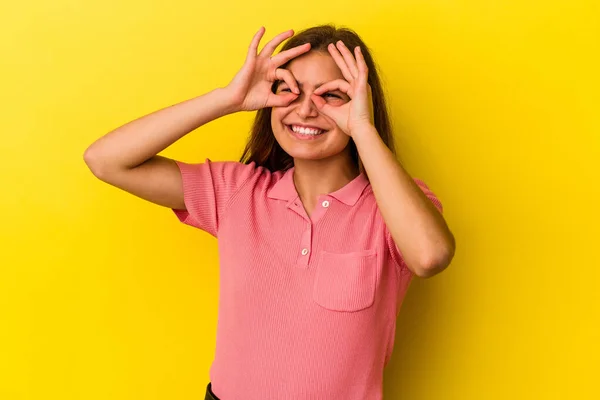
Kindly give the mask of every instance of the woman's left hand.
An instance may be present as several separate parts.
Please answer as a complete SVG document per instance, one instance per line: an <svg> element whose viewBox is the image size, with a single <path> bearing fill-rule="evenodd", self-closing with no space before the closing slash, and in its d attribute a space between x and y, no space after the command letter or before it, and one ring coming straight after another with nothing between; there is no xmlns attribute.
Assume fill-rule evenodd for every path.
<svg viewBox="0 0 600 400"><path fill-rule="evenodd" d="M368 83L368 69L359 45L354 50L355 58L342 41L338 41L336 45L330 44L328 50L340 69L345 79L338 79L324 84L315 90L311 96L314 103L323 114L333 119L344 132L350 136L358 128L374 125L371 87ZM321 94L334 90L339 90L347 94L351 100L340 106L335 106L326 103Z"/></svg>

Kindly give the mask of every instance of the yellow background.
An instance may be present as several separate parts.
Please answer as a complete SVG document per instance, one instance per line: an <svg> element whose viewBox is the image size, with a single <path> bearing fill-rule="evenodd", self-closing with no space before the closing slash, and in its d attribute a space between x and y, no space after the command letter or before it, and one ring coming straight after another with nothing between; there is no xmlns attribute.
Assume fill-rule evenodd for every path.
<svg viewBox="0 0 600 400"><path fill-rule="evenodd" d="M218 286L216 241L207 234L179 224L170 211L138 199L95 179L82 161L85 148L98 137L132 119L227 84L243 62L250 37L264 24L268 40L278 32L331 22L355 28L371 48L381 68L392 110L401 158L409 173L425 180L444 203L446 218L458 241L457 254L449 269L432 279L413 281L399 319L394 358L385 373L385 399L600 399L598 380L600 365L599 223L600 99L599 71L600 11L595 0L543 1L355 1L116 1L34 0L27 2L3 2L0 8L1 175L0 286L0 399L202 399L214 350ZM187 161L238 159L254 114L245 113L212 122L165 151L165 155Z"/></svg>

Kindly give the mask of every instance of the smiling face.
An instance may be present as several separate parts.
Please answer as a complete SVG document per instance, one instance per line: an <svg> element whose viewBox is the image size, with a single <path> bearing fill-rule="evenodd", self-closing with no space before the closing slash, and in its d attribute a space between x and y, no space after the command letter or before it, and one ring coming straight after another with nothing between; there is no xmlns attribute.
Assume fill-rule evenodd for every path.
<svg viewBox="0 0 600 400"><path fill-rule="evenodd" d="M300 91L299 96L289 105L285 107L272 107L271 124L275 138L284 151L296 159L320 160L335 156L344 155L350 163L350 155L347 147L350 137L341 130L332 119L321 113L310 97L313 91L322 84L337 79L344 79L342 73L331 56L327 53L313 51L292 60L287 67L297 81ZM340 91L332 91L321 95L327 103L334 106L343 104L351 100L346 94ZM288 85L282 81L276 89L276 93L291 91Z"/></svg>

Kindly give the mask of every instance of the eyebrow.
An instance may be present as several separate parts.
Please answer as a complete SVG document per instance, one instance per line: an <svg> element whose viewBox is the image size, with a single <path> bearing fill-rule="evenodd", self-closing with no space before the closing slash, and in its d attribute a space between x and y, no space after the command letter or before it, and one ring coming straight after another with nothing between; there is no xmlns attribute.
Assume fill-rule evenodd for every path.
<svg viewBox="0 0 600 400"><path fill-rule="evenodd" d="M276 86L277 89L281 84L288 84L283 80L279 80ZM315 85L315 89L320 87L321 86L327 82L320 82ZM297 81L297 84L299 88L302 88L303 84L302 83ZM332 91L341 91L337 89L335 90Z"/></svg>

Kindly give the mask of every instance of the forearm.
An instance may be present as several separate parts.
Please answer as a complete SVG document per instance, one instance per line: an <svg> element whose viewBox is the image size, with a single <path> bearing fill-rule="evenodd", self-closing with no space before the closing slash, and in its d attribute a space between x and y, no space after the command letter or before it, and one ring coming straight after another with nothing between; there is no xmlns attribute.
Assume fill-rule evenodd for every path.
<svg viewBox="0 0 600 400"><path fill-rule="evenodd" d="M394 155L380 138L374 127L369 127L353 134L353 138L356 144L362 161L369 178L379 208L386 224L407 265L420 276L424 276L440 270L447 266L454 253L454 238L441 214L396 159Z"/></svg>
<svg viewBox="0 0 600 400"><path fill-rule="evenodd" d="M219 88L202 95L162 109L132 121L112 131L95 141L86 151L84 157L87 163L105 169L133 168L145 162L190 132L207 123L220 117L238 111L237 106L232 102L231 97L225 89Z"/></svg>

